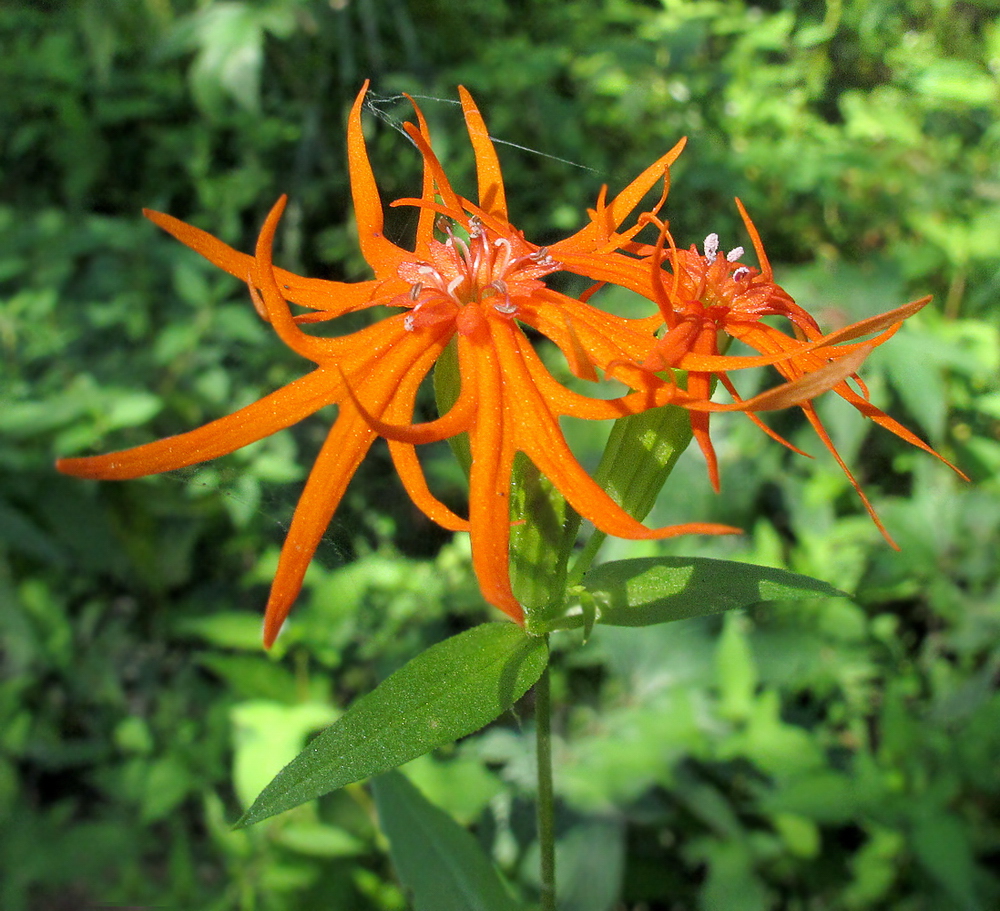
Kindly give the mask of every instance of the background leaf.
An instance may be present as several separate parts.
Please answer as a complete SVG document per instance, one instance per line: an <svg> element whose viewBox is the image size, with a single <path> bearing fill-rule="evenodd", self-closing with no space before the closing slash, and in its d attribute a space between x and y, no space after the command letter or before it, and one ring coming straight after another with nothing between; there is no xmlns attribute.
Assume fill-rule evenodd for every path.
<svg viewBox="0 0 1000 911"><path fill-rule="evenodd" d="M507 891L492 863L472 836L443 811L429 802L405 776L396 771L375 778L372 787L382 829L389 841L394 867L411 898L414 911L517 911L518 906Z"/></svg>

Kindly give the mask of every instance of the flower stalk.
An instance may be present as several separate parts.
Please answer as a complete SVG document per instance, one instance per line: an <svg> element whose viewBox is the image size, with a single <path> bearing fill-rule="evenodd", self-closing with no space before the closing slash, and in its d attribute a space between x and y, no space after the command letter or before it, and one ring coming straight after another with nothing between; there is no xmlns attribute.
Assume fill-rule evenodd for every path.
<svg viewBox="0 0 1000 911"><path fill-rule="evenodd" d="M551 705L551 687L549 665L534 686L537 775L537 822L540 857L540 911L555 911L556 905L554 796L552 758Z"/></svg>

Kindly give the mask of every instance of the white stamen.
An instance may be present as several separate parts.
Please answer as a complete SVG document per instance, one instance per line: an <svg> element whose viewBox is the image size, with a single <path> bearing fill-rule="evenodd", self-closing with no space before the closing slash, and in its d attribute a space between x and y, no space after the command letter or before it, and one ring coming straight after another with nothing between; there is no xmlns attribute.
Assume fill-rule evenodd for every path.
<svg viewBox="0 0 1000 911"><path fill-rule="evenodd" d="M705 238L704 245L704 250L705 258L710 262L714 262L718 253L719 241L719 236L715 233L711 233Z"/></svg>
<svg viewBox="0 0 1000 911"><path fill-rule="evenodd" d="M741 246L737 246L730 251L726 256L727 261L731 263L739 260L744 255L744 248Z"/></svg>
<svg viewBox="0 0 1000 911"><path fill-rule="evenodd" d="M739 281L748 277L751 271L746 267L740 267L734 271L731 278L735 281Z"/></svg>
<svg viewBox="0 0 1000 911"><path fill-rule="evenodd" d="M411 286L409 296L412 301L416 301L420 295L423 289L423 285L420 281Z"/></svg>
<svg viewBox="0 0 1000 911"><path fill-rule="evenodd" d="M414 331L414 313L408 313L404 318L404 329L409 332Z"/></svg>

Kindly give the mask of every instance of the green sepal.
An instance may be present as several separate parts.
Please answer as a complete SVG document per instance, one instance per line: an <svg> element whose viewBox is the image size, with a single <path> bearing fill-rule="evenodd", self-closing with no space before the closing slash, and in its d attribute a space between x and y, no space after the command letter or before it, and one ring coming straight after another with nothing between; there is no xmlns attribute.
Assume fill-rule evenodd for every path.
<svg viewBox="0 0 1000 911"><path fill-rule="evenodd" d="M677 460L693 437L689 413L679 406L665 406L637 414L624 416L614 422L594 479L629 515L641 522L648 515ZM597 529L577 556L568 576L569 586L576 585L590 566L607 535ZM676 381L683 386L687 374L677 372Z"/></svg>
<svg viewBox="0 0 1000 911"><path fill-rule="evenodd" d="M566 598L567 565L580 527L580 517L555 487L522 452L515 455L511 495L510 574L513 595L524 608L527 628L534 633L537 628L544 628L551 619L562 612Z"/></svg>
<svg viewBox="0 0 1000 911"><path fill-rule="evenodd" d="M518 911L518 906L507 891L496 869L473 836L442 810L433 804L400 772L391 772L373 779L372 787L381 828L389 842L393 865L415 911Z"/></svg>
<svg viewBox="0 0 1000 911"><path fill-rule="evenodd" d="M484 623L426 649L351 706L333 725L320 734L270 782L235 827L248 826L356 781L385 772L440 746L478 730L510 708L537 681L548 661L547 643L510 623Z"/></svg>
<svg viewBox="0 0 1000 911"><path fill-rule="evenodd" d="M438 414L443 416L458 400L461 389L461 378L457 345L457 340L453 338L441 353L436 362L433 373L433 383ZM472 461L471 448L468 433L463 432L447 439L449 444L466 477L470 474Z"/></svg>
<svg viewBox="0 0 1000 911"><path fill-rule="evenodd" d="M617 419L614 423L600 463L594 475L595 481L627 512L639 521L644 520L649 513L675 464L692 439L692 430L688 411L677 406L665 406Z"/></svg>
<svg viewBox="0 0 1000 911"><path fill-rule="evenodd" d="M618 626L645 626L717 613L736 608L745 608L761 602L848 595L823 581L784 570L738 562L696 557L654 557L615 561L597 566L585 575L582 588L598 605L598 622Z"/></svg>

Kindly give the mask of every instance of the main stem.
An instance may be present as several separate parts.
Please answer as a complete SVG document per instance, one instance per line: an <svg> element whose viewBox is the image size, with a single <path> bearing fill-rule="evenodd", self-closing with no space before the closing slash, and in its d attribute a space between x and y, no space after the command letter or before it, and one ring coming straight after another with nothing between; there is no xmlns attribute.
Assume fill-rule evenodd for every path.
<svg viewBox="0 0 1000 911"><path fill-rule="evenodd" d="M535 685L535 709L537 776L537 820L540 851L540 871L541 893L540 911L556 911L554 804L551 744L551 698L549 668L547 664L545 669Z"/></svg>

